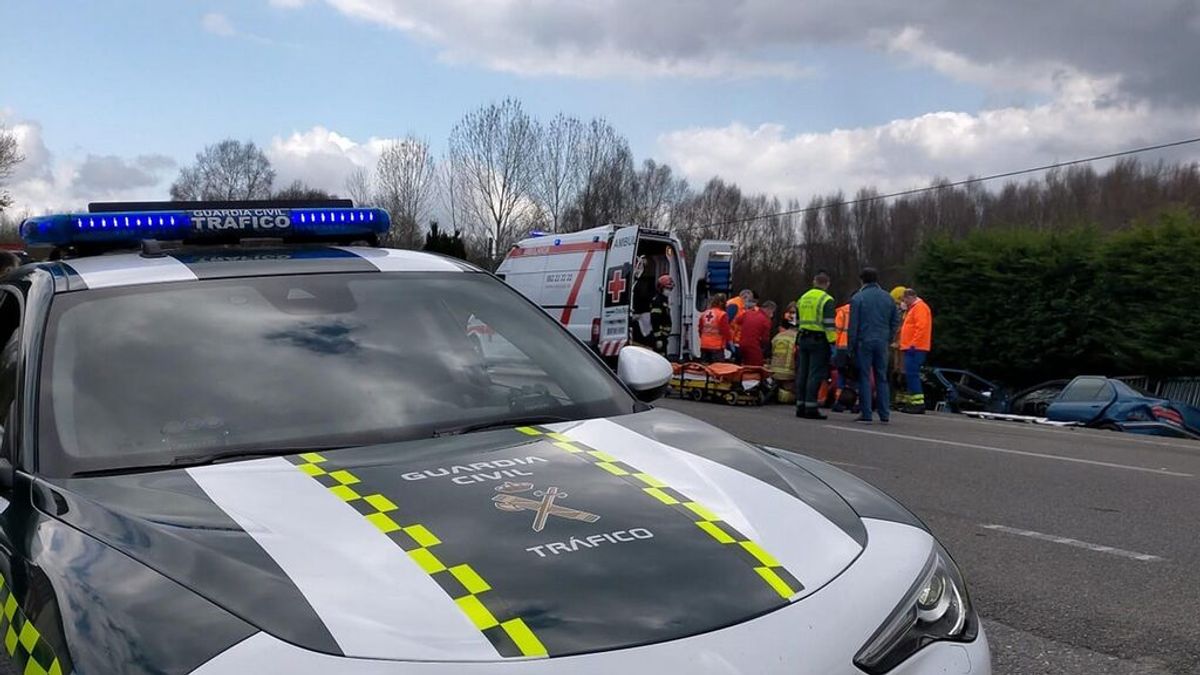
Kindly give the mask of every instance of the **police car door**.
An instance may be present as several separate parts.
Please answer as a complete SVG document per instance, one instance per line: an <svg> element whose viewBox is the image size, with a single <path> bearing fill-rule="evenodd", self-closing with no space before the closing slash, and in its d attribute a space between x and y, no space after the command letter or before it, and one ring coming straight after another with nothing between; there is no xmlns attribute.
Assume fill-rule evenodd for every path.
<svg viewBox="0 0 1200 675"><path fill-rule="evenodd" d="M728 296L732 294L732 267L735 245L730 241L702 240L699 245L693 262L689 300L685 305L685 316L684 323L688 328L687 334L690 342L685 349L694 358L698 358L700 340L697 318L707 307L709 298L714 294L722 293Z"/></svg>
<svg viewBox="0 0 1200 675"><path fill-rule="evenodd" d="M639 227L621 227L614 233L605 262L604 284L602 292L604 298L601 321L599 352L602 356L610 357L617 356L621 348L628 344L630 339L630 309L634 279L634 269L639 233Z"/></svg>

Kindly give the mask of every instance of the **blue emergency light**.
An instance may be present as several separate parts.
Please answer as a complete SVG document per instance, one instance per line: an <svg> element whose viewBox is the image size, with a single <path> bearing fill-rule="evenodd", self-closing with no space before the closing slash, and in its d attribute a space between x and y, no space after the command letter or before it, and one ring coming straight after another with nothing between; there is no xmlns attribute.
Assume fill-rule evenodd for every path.
<svg viewBox="0 0 1200 675"><path fill-rule="evenodd" d="M204 242L222 242L250 238L275 238L289 240L352 239L356 237L373 237L386 233L391 225L387 211L378 208L330 207L290 207L267 202L221 203L219 208L211 208L203 202L192 204L175 202L170 210L127 210L115 211L93 205L89 213L49 215L27 218L20 227L21 236L27 244L59 246L134 246L145 240Z"/></svg>

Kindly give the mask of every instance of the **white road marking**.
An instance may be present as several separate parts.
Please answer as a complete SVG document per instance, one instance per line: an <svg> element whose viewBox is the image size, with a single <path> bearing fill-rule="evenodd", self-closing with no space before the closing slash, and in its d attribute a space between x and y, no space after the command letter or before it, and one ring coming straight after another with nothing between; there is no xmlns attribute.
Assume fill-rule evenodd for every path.
<svg viewBox="0 0 1200 675"><path fill-rule="evenodd" d="M1163 469L1128 465L1078 458L1032 452L939 439L833 425L826 427L828 428L844 431L936 444L1024 456L1067 462L1085 464L1132 471L1179 477L1194 477L1194 474L1172 471Z"/></svg>
<svg viewBox="0 0 1200 675"><path fill-rule="evenodd" d="M981 524L980 526L986 529L1007 533L1075 547L1093 551L1148 562L1165 560L1158 556L1131 551L1109 546L1085 542L1080 540L995 524Z"/></svg>

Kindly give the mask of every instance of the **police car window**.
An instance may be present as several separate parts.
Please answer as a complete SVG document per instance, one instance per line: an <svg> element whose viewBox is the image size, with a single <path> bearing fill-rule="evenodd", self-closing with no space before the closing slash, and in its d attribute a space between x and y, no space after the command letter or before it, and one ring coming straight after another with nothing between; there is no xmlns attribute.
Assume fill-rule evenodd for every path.
<svg viewBox="0 0 1200 675"><path fill-rule="evenodd" d="M16 395L19 358L21 313L18 298L11 292L0 289L0 427L7 428L9 421L7 417Z"/></svg>
<svg viewBox="0 0 1200 675"><path fill-rule="evenodd" d="M225 449L322 445L336 447L427 437L435 431L518 413L579 419L628 413L637 405L609 374L586 355L585 348L511 290L485 275L457 274L345 274L244 278L96 290L55 297L47 328L38 428L40 465L50 475L168 462L175 457ZM490 351L481 351L472 327L491 336Z"/></svg>

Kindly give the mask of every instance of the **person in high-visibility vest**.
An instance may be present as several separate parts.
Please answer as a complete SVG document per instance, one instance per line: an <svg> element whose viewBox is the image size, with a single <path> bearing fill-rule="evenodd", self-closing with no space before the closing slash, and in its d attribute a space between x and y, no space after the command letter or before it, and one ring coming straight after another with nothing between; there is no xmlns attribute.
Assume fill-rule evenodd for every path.
<svg viewBox="0 0 1200 675"><path fill-rule="evenodd" d="M725 351L731 340L728 316L724 310L725 301L723 296L719 295L711 299L709 309L702 313L698 320L698 330L700 337L701 358L704 363L725 362Z"/></svg>
<svg viewBox="0 0 1200 675"><path fill-rule="evenodd" d="M842 402L842 391L848 388L854 389L850 373L849 340L848 334L850 317L850 305L848 302L835 308L835 327L836 335L833 367L837 370L837 397L832 408L832 412L843 412L845 408Z"/></svg>
<svg viewBox="0 0 1200 675"><path fill-rule="evenodd" d="M823 271L818 271L813 280L813 287L797 300L798 346L796 417L812 419L827 419L819 410L819 398L820 384L828 378L832 344L836 342L835 316L835 302L827 291L830 285L830 276ZM800 385L802 377L804 383L802 399Z"/></svg>
<svg viewBox="0 0 1200 675"><path fill-rule="evenodd" d="M905 374L908 396L907 403L901 410L906 413L921 414L925 413L925 399L919 372L925 362L932 345L932 313L927 303L917 295L916 291L910 288L904 292L903 299L906 309L899 336L899 348L903 356Z"/></svg>
<svg viewBox="0 0 1200 675"><path fill-rule="evenodd" d="M909 404L903 357L899 345L899 338L897 334L890 346L889 372L890 382L897 409L901 409ZM904 301L904 295L907 289L904 285L896 285L889 293L899 312L900 322L903 326L906 308Z"/></svg>
<svg viewBox="0 0 1200 675"><path fill-rule="evenodd" d="M795 374L796 356L795 352L797 332L796 325L796 308L794 303L789 303L783 311L779 331L771 340L771 359L769 368L775 381L779 387L777 397L779 403L793 403L795 399Z"/></svg>
<svg viewBox="0 0 1200 675"><path fill-rule="evenodd" d="M748 301L755 297L753 292L748 289L744 289L736 296L728 300L725 306L730 327L732 339L733 350L736 358L737 345L740 343L741 335L741 331L740 324L735 323L737 316L745 312Z"/></svg>

